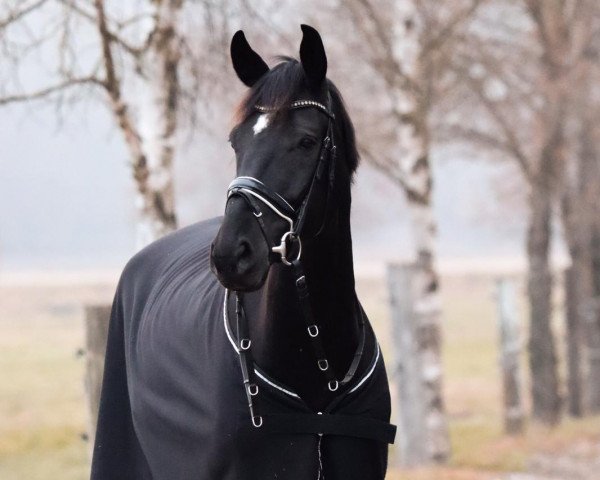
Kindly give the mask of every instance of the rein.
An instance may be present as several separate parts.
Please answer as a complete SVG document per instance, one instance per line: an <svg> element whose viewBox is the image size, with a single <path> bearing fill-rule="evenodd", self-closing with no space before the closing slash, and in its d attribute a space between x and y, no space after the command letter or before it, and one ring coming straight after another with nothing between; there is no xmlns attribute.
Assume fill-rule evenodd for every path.
<svg viewBox="0 0 600 480"><path fill-rule="evenodd" d="M296 289L306 327L316 359L316 366L324 375L327 382L327 388L332 392L337 391L340 385L347 385L353 378L358 368L364 348L366 334L364 326L365 321L361 311L360 327L362 332L359 344L348 371L342 380L338 380L333 368L329 362L321 339L319 327L312 310L306 276L301 262L302 250L302 236L310 200L317 186L323 179L326 169L328 172L327 199L321 224L313 239L321 234L326 224L329 213L331 192L334 186L335 176L336 149L333 127L335 116L331 109L320 103L312 100L299 100L292 103L289 108L293 109L306 108L316 108L328 117L327 132L322 141L318 161L309 188L297 210L281 195L256 178L245 176L236 177L228 187L228 200L234 196L241 196L250 207L268 245L272 253L280 256L275 258L293 269ZM257 414L253 399L258 393L258 386L254 380L253 364L247 319L242 304L242 294L236 291L236 309L239 355L244 385L253 426L259 428L263 423L263 417ZM282 236L279 244L270 240L262 215L260 204L269 208L278 216L287 222L289 228ZM295 258L288 258L290 249L295 243L296 247ZM256 109L261 112L269 112L273 109L257 105ZM327 102L331 104L330 95Z"/></svg>

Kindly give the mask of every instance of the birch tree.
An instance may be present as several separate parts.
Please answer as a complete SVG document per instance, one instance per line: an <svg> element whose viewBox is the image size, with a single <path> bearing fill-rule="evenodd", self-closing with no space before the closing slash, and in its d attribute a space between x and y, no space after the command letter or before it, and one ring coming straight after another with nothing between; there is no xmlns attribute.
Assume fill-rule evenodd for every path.
<svg viewBox="0 0 600 480"><path fill-rule="evenodd" d="M136 190L135 206L137 210L136 235L138 248L175 229L177 225L173 166L183 124L195 126L197 118L197 103L208 96L207 92L222 83L214 79L223 76L230 35L229 21L240 17L244 2L228 1L219 2L184 0L138 0L128 3L105 0L9 0L0 6L0 47L4 52L2 70L11 73L0 80L0 106L43 99L59 106L91 98L99 98L109 109L126 145ZM38 62L35 56L50 58L52 63L49 76L23 82L19 73L25 63Z"/></svg>
<svg viewBox="0 0 600 480"><path fill-rule="evenodd" d="M597 206L600 199L598 185L600 165L596 145L598 137L597 122L600 112L599 106L593 87L598 80L598 55L600 16L600 7L592 0L564 0L553 2L530 1L526 3L529 13L538 26L538 34L545 56L550 58L545 64L553 63L555 69L546 68L555 83L553 89L557 92L554 97L548 96L550 102L562 102L563 108L555 114L555 124L560 122L558 177L559 185L556 196L566 242L570 256L573 283L568 290L575 296L570 302L578 306L570 314L575 316L567 323L575 332L568 332L574 338L570 344L569 361L576 363L569 368L569 384L571 389L580 389L583 393L571 390L569 408L571 412L581 411L600 412L600 328L594 265L598 258L594 246L595 230L598 224ZM578 364L583 352L586 362L585 383L580 387ZM582 405L572 404L578 398L586 403ZM550 57L549 50L555 53Z"/></svg>
<svg viewBox="0 0 600 480"><path fill-rule="evenodd" d="M482 2L477 0L442 2L415 0L398 2L386 0L352 0L344 3L336 13L350 21L352 34L344 39L349 51L360 58L361 63L352 63L352 76L360 76L361 65L366 65L362 86L362 102L356 102L359 111L360 149L362 157L394 181L406 195L413 235L414 260L416 264L414 302L421 385L425 415L421 426L424 443L419 463L445 462L450 452L447 422L442 390L443 376L441 361L441 321L440 282L436 264L436 238L437 224L434 216L432 196L434 182L431 161L433 129L432 112L442 97L444 89L450 88L445 73L455 33L461 29ZM370 86L367 96L364 91L364 85Z"/></svg>
<svg viewBox="0 0 600 480"><path fill-rule="evenodd" d="M534 162L530 162L530 216L527 237L527 251L529 262L528 290L530 309L529 357L532 388L533 416L545 423L554 424L559 421L561 405L557 371L557 361L551 325L552 303L552 279L549 263L552 221L552 199L562 176L565 160L565 119L568 107L568 65L572 39L569 34L571 16L566 1L543 2L539 0L526 0L526 8L535 26L535 34L541 47L540 68L540 90L544 98L543 106L537 119L540 139L538 155Z"/></svg>
<svg viewBox="0 0 600 480"><path fill-rule="evenodd" d="M553 216L562 191L566 168L571 164L568 141L569 117L573 114L574 97L571 85L589 38L586 34L584 0L520 0L512 2L489 2L489 8L479 18L479 28L468 33L460 53L457 74L464 88L463 105L472 113L449 126L447 136L461 138L515 162L527 183L529 215L526 246L528 262L528 293L530 316L529 358L533 415L536 420L553 426L559 421L562 401L559 386L556 349L551 323L553 284L550 262ZM493 17L494 29L486 29Z"/></svg>
<svg viewBox="0 0 600 480"><path fill-rule="evenodd" d="M600 199L600 152L597 147L600 134L597 124L600 119L600 102L595 93L594 87L600 78L600 66L598 52L599 41L600 9L592 2L586 2L580 7L583 12L579 30L583 45L578 62L575 66L571 86L573 97L573 105L570 113L569 150L570 160L565 171L563 189L561 193L561 214L566 241L571 259L568 292L573 297L566 300L574 307L569 313L569 324L574 331L569 332L568 352L571 363L569 370L569 411L579 415L585 411L596 413L600 411L600 274L600 259L597 245L600 220L597 212Z"/></svg>

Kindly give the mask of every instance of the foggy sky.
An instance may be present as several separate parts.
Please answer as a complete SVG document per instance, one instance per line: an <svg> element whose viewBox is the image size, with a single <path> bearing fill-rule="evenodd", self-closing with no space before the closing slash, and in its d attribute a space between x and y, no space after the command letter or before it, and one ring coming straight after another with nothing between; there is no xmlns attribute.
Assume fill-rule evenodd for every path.
<svg viewBox="0 0 600 480"><path fill-rule="evenodd" d="M133 184L127 164L127 155L120 135L102 104L94 103L70 110L62 126L57 124L53 107L35 103L0 110L0 268L13 269L60 268L118 268L134 253L133 200ZM452 158L438 151L435 156L435 205L439 228L440 257L519 256L523 250L521 211L503 218L493 218L500 209L493 179L497 167L470 159ZM398 188L378 173L362 164L355 184L353 204L353 235L357 260L362 261L407 257L410 253L410 239L403 196ZM184 149L177 160L177 177L180 218L182 226L220 213L223 207L227 183L232 173L232 154L226 141L227 132L223 132L222 141L208 142L200 136ZM221 173L217 175L205 175L211 171Z"/></svg>

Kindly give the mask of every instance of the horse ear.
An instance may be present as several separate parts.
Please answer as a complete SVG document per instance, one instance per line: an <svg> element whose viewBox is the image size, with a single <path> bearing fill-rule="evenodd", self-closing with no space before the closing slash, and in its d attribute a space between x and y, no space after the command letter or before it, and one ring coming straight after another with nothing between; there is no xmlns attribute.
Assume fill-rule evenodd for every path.
<svg viewBox="0 0 600 480"><path fill-rule="evenodd" d="M251 47L247 41L242 30L238 30L233 36L230 49L231 57L234 69L240 80L249 87L252 87L263 75L269 71L269 67L264 61Z"/></svg>
<svg viewBox="0 0 600 480"><path fill-rule="evenodd" d="M327 60L323 43L321 37L315 28L302 24L301 27L303 34L302 41L300 47L300 57L303 68L307 77L310 89L318 89L321 85L325 78L327 70Z"/></svg>

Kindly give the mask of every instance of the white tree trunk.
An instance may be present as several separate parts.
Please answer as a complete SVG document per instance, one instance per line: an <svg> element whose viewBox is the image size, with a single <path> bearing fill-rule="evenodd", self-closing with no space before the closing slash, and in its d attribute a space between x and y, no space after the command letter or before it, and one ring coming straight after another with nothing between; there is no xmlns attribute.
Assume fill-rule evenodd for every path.
<svg viewBox="0 0 600 480"><path fill-rule="evenodd" d="M394 374L396 382L398 405L396 415L399 428L397 444L398 459L401 466L414 467L442 460L440 446L447 448L447 442L438 436L439 423L444 423L444 419L435 405L435 395L431 388L440 378L439 367L422 347L437 340L426 320L429 313L423 311L416 297L422 291L421 278L421 268L414 263L406 265L389 265L388 270L388 281L392 311L393 338L395 346L394 353Z"/></svg>
<svg viewBox="0 0 600 480"><path fill-rule="evenodd" d="M504 278L496 282L498 320L500 335L500 363L502 371L504 402L504 424L506 433L515 435L523 432L525 416L521 398L521 379L519 358L521 353L520 325L517 304L516 281Z"/></svg>
<svg viewBox="0 0 600 480"><path fill-rule="evenodd" d="M156 24L149 38L149 47L143 60L145 79L142 88L142 99L139 131L144 146L146 161L145 178L138 185L136 206L138 211L138 220L136 240L138 249L175 229L177 225L174 196L174 171L173 166L177 128L179 85L178 68L180 57L180 38L177 32L182 0L162 0L154 2Z"/></svg>
<svg viewBox="0 0 600 480"><path fill-rule="evenodd" d="M396 88L396 109L400 120L396 132L397 143L399 147L399 169L404 177L413 233L415 257L415 267L413 283L413 308L419 360L421 371L420 380L422 384L420 391L422 396L419 401L424 405L425 420L422 425L426 454L420 459L420 463L438 463L447 461L450 450L448 429L442 390L441 335L441 306L439 290L439 279L435 265L435 250L436 228L432 204L432 172L429 157L428 109L425 88L427 81L420 82L425 72L419 56L420 48L420 30L419 17L415 3L410 1L396 3L398 9L395 26L395 57L400 61L403 74L409 81L400 79L403 88Z"/></svg>
<svg viewBox="0 0 600 480"><path fill-rule="evenodd" d="M136 247L141 248L152 241L175 229L177 224L174 206L173 163L175 136L177 124L179 79L177 74L180 56L180 40L176 29L182 0L155 0L151 3L153 10L151 29L144 49L137 54L137 66L142 80L141 104L138 121L133 114L130 102L126 101L123 94L122 81L115 63L113 51L115 41L109 26L105 10L104 0L93 0L97 16L97 25L101 43L104 77L102 84L106 91L116 121L124 137L130 156L132 170L137 192L136 206L138 211Z"/></svg>

